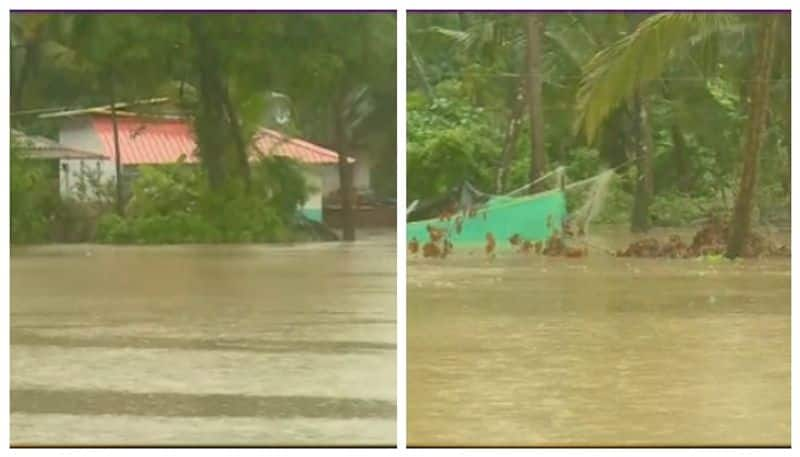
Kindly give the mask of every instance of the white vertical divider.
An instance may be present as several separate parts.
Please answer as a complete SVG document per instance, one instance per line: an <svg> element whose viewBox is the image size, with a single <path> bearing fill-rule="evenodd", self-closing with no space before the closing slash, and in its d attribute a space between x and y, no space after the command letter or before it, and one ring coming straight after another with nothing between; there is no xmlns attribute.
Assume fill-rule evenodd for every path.
<svg viewBox="0 0 800 457"><path fill-rule="evenodd" d="M397 11L397 44L397 61L396 65L397 73L397 184L397 286L396 294L397 302L397 441L398 448L402 449L406 448L406 391L406 347L406 243L406 217L405 213L406 203L406 10L401 6Z"/></svg>

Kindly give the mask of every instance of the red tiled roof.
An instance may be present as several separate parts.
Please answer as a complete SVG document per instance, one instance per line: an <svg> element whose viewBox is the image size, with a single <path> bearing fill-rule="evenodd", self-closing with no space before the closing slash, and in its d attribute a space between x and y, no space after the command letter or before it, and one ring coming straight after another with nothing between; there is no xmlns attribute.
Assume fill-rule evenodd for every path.
<svg viewBox="0 0 800 457"><path fill-rule="evenodd" d="M198 161L195 155L196 145L190 123L183 119L156 119L136 117L119 116L117 120L119 145L122 165L160 164L177 162L181 155L185 155L188 162ZM278 132L261 128L254 142L257 149L265 155L277 155L289 157L306 164L333 164L338 162L338 153L306 141L288 137ZM91 122L94 130L103 144L103 152L106 157L114 159L114 141L111 117L103 115L91 115Z"/></svg>
<svg viewBox="0 0 800 457"><path fill-rule="evenodd" d="M314 164L325 164L338 163L339 157L337 153L312 143L299 139L292 138L275 131L262 128L257 135L255 145L258 151L266 155L274 154L291 157L303 163ZM348 158L348 162L353 162L353 158Z"/></svg>

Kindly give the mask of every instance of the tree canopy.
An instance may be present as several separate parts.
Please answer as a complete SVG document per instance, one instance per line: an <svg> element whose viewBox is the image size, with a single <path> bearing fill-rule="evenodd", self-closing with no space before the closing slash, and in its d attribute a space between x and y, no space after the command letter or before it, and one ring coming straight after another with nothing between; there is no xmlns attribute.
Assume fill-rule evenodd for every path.
<svg viewBox="0 0 800 457"><path fill-rule="evenodd" d="M619 222L631 221L633 229L646 229L649 225L683 225L715 213L732 214L743 170L744 127L750 122L755 63L763 49L759 48L760 21L764 15L675 13L559 13L535 15L544 26L535 66L531 64L527 14L410 14L408 21L408 201L429 198L467 179L486 191L511 190L530 181L532 141L530 117L538 114L545 126L540 136L549 170L564 165L571 180L581 179L611 167L621 166L602 219ZM789 179L789 14L774 14L774 55L768 77L769 102L757 164L761 170L754 195L754 216L758 222L788 223L790 190ZM541 76L542 96L537 110L531 111L523 86L531 71Z"/></svg>
<svg viewBox="0 0 800 457"><path fill-rule="evenodd" d="M143 112L180 112L192 119L204 174L210 188L220 195L236 192L251 193L252 183L268 175L280 182L281 172L294 173L291 169L272 163L272 171L252 170L248 158L248 143L259 126L265 125L315 142L341 153L341 184L343 191L351 186L352 172L344 157L369 158L374 165L372 179L378 192L387 197L395 195L396 134L395 21L394 13L334 14L151 14L145 13L71 14L13 13L11 17L12 124L27 132L57 138L58 123L37 116L47 110L72 109L168 96L169 104L128 107ZM116 199L121 206L121 190ZM343 206L351 206L351 197Z"/></svg>

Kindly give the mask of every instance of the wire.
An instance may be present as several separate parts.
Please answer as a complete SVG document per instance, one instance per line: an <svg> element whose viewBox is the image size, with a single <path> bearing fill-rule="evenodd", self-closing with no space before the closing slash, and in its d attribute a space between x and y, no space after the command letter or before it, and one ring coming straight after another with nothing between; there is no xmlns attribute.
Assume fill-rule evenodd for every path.
<svg viewBox="0 0 800 457"><path fill-rule="evenodd" d="M666 82L675 81L704 82L714 78L702 77L683 77L681 78L650 78L649 81L653 81ZM523 73L491 72L484 73L480 73L481 76L491 76L499 78L518 78L532 74L527 72ZM751 82L755 81L782 82L789 82L792 80L788 78L749 79L731 78L731 82ZM563 76L558 79L561 80L579 81L585 78L576 76L575 77ZM554 85L554 82L544 81L544 84Z"/></svg>

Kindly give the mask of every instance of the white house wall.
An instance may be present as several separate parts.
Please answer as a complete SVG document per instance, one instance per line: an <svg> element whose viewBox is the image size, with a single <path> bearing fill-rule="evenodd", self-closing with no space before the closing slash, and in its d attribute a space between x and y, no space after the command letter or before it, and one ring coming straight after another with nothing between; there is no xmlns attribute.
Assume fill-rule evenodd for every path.
<svg viewBox="0 0 800 457"><path fill-rule="evenodd" d="M116 174L113 160L72 159L61 159L60 164L60 191L62 196L76 197L77 187L82 175L82 169L100 173L102 182L113 179ZM103 146L99 137L95 132L88 117L78 117L64 120L59 133L59 142L64 145L76 149L100 154L104 154ZM87 197L92 198L95 194L90 190Z"/></svg>
<svg viewBox="0 0 800 457"><path fill-rule="evenodd" d="M353 184L355 189L364 190L370 189L371 185L370 176L370 165L367 161L362 159L356 162L353 168L354 173L353 178ZM325 165L321 166L323 170L323 195L327 195L339 189L339 172L338 165L333 164L331 165Z"/></svg>
<svg viewBox="0 0 800 457"><path fill-rule="evenodd" d="M115 170L114 163L109 160L61 159L59 164L60 168L59 175L60 194L65 197L79 198L79 185L82 179L85 179L86 173L90 173L95 176L99 176L102 182L106 182L115 176ZM94 188L87 184L85 197L92 200L95 196Z"/></svg>
<svg viewBox="0 0 800 457"><path fill-rule="evenodd" d="M304 166L304 175L306 182L310 189L309 197L303 206L302 211L308 218L320 222L322 221L322 193L321 191L323 182L321 166Z"/></svg>

